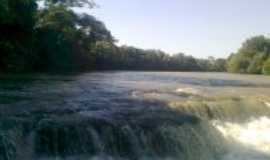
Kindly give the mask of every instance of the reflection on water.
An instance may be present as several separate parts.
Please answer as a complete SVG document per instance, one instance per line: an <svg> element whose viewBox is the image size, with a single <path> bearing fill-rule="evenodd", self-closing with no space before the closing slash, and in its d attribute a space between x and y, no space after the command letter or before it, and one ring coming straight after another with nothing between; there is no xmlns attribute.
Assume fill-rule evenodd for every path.
<svg viewBox="0 0 270 160"><path fill-rule="evenodd" d="M78 75L67 75L63 76L45 75L11 76L4 79L0 77L0 159L6 160L57 159L90 159L105 160L109 159L146 160L162 159L209 160L217 160L221 159L228 160L270 160L270 77L261 76L212 73L148 72L97 72Z"/></svg>

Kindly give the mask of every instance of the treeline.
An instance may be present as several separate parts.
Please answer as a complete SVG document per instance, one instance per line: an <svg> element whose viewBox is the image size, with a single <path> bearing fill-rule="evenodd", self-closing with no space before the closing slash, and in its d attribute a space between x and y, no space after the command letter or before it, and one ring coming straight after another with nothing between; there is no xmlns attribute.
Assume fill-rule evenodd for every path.
<svg viewBox="0 0 270 160"><path fill-rule="evenodd" d="M270 74L270 39L263 36L258 36L248 39L237 52L230 55L228 59L217 59L210 57L207 59L199 59L180 53L171 55L159 50L145 50L128 46L123 46L119 47L115 44L115 40L111 33L104 24L93 16L86 14L79 14L73 11L71 7L86 7L91 8L95 5L93 1L85 0L1 0L0 7L0 72L21 72L25 71L29 72L61 72L99 70L148 70L171 71L208 71L244 73L261 74Z"/></svg>
<svg viewBox="0 0 270 160"><path fill-rule="evenodd" d="M0 7L0 71L5 72L40 71L79 71L100 69L101 70L162 70L185 71L226 71L226 59L215 59L210 57L209 59L195 59L194 57L185 55L181 53L171 56L159 50L144 50L132 47L126 46L119 47L115 45L115 40L103 23L92 16L87 14L77 14L70 8L83 6L91 8L95 5L93 1L81 0L1 0Z"/></svg>
<svg viewBox="0 0 270 160"><path fill-rule="evenodd" d="M97 61L97 69L103 69L132 70L144 70L175 71L221 71L221 72L226 70L226 59L217 59L210 57L207 59L197 59L191 56L188 56L182 53L171 55L159 50L147 50L139 49L134 47L126 46L117 47L113 46L110 46L110 44L98 43L96 47L97 58L96 63Z"/></svg>
<svg viewBox="0 0 270 160"><path fill-rule="evenodd" d="M255 36L245 41L242 46L238 51L237 53L234 53L230 55L227 61L228 65L227 70L230 72L240 73L259 74L270 74L270 39L263 36Z"/></svg>

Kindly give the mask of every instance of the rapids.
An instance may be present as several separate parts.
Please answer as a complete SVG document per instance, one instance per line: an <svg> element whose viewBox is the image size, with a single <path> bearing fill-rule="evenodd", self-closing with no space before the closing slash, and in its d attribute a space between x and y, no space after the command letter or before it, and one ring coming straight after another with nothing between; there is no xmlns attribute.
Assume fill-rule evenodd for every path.
<svg viewBox="0 0 270 160"><path fill-rule="evenodd" d="M257 160L270 160L270 77L253 75L245 75L214 73L149 72L94 72L77 75L10 75L0 78L0 160L146 160Z"/></svg>
<svg viewBox="0 0 270 160"><path fill-rule="evenodd" d="M259 159L267 159L269 158L270 148L270 118L266 117L261 117L257 119L253 119L246 123L242 124L227 122L223 122L217 121L213 122L213 124L231 144L230 145L231 149L229 153L224 157L225 160L236 159L246 160ZM242 147L236 146L235 144L242 145L244 146Z"/></svg>

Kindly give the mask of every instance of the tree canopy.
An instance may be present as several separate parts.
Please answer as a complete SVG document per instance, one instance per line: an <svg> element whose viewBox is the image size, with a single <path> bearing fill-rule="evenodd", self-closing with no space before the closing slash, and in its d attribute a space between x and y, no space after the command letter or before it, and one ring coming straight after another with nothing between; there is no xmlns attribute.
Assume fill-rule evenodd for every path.
<svg viewBox="0 0 270 160"><path fill-rule="evenodd" d="M90 0L12 0L2 0L0 4L0 72L45 71L64 71L105 70L148 70L181 71L205 71L222 72L226 71L240 73L269 74L270 40L263 36L259 36L253 37L245 41L240 49L235 53L230 55L228 59L210 57L206 59L200 59L181 53L171 55L160 50L152 49L144 49L128 46L117 46L114 38L103 22L88 14L79 14L74 11L72 7L85 7L92 8L96 5L94 1ZM43 2L43 7L38 7L39 2Z"/></svg>
<svg viewBox="0 0 270 160"><path fill-rule="evenodd" d="M69 71L75 69L79 69L79 67L92 68L94 65L95 58L91 51L94 45L98 41L106 41L113 42L113 37L102 22L90 15L85 14L81 15L76 14L70 7L79 7L87 5L90 7L94 7L94 2L86 0L43 0L45 7L38 9L38 0L19 0L13 1L7 0L3 0L0 5L0 47L1 51L0 60L0 71L26 71L35 70L39 71L52 70L62 70Z"/></svg>
<svg viewBox="0 0 270 160"><path fill-rule="evenodd" d="M36 58L35 52L35 48L32 46L35 46L34 27L36 19L35 14L36 14L37 6L35 0L18 0L14 1L8 0L2 0L0 4L0 70L18 70L30 69L33 61L29 60Z"/></svg>
<svg viewBox="0 0 270 160"><path fill-rule="evenodd" d="M257 36L249 39L244 42L238 52L230 57L228 60L228 72L244 73L259 74L264 73L264 62L265 64L270 55L270 39L267 38L263 36Z"/></svg>
<svg viewBox="0 0 270 160"><path fill-rule="evenodd" d="M270 58L269 58L264 62L263 69L263 73L267 75L270 75Z"/></svg>

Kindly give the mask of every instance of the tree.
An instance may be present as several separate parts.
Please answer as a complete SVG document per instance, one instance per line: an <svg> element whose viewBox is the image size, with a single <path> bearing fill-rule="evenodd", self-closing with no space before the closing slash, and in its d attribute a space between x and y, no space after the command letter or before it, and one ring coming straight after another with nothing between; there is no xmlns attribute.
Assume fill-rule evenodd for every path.
<svg viewBox="0 0 270 160"><path fill-rule="evenodd" d="M234 55L228 63L228 70L229 72L238 73L247 73L247 69L249 65L250 61L250 59L246 57L241 54L237 54L235 55Z"/></svg>
<svg viewBox="0 0 270 160"><path fill-rule="evenodd" d="M266 61L270 54L270 39L267 38L263 36L257 36L249 39L244 42L242 46L237 53L230 56L228 60L228 71L230 72L247 73L258 74L262 73L263 67L264 62Z"/></svg>
<svg viewBox="0 0 270 160"><path fill-rule="evenodd" d="M217 72L225 72L226 70L226 64L227 66L226 62L227 63L226 59L220 58L217 59L216 58L214 62L211 70Z"/></svg>
<svg viewBox="0 0 270 160"><path fill-rule="evenodd" d="M160 50L152 49L143 49L127 46L118 47L115 43L116 42L110 31L106 28L105 24L97 19L93 16L86 14L79 14L73 11L73 7L87 7L91 8L95 6L94 2L90 0L11 0L1 0L0 6L0 70L5 71L71 71L99 69L148 70L162 70L185 71L224 71L225 61L222 59L199 59L180 53L172 56ZM261 52L263 48L263 52L268 54L268 50L265 47L258 47ZM44 2L44 5L38 9L37 4L38 1ZM263 45L265 41L260 41L259 45ZM250 59L247 60L248 64L250 64ZM257 67L250 67L251 70ZM258 63L262 67L263 63ZM247 48L256 48L247 46ZM253 66L257 66L256 62ZM252 44L251 42L246 42Z"/></svg>
<svg viewBox="0 0 270 160"><path fill-rule="evenodd" d="M58 70L62 71L94 69L96 61L95 48L96 42L101 41L105 41L109 43L113 43L114 39L111 34L107 29L103 22L99 21L94 17L90 15L85 14L79 15L74 12L65 5L57 4L59 5L51 5L44 9L40 11L39 15L38 28L40 43L39 52L40 50L40 57L39 68L46 70Z"/></svg>
<svg viewBox="0 0 270 160"><path fill-rule="evenodd" d="M7 71L20 71L30 69L33 65L34 60L35 61L36 57L35 52L35 48L32 46L35 46L34 30L35 20L35 14L37 10L37 5L35 0L2 0L0 6L0 70Z"/></svg>
<svg viewBox="0 0 270 160"><path fill-rule="evenodd" d="M86 7L84 6L91 8L92 8L97 5L96 4L93 0L42 0L40 1L45 1L45 4L48 8L48 6L52 6L63 5L67 7Z"/></svg>
<svg viewBox="0 0 270 160"><path fill-rule="evenodd" d="M255 55L254 55L251 61L250 62L249 67L248 65L247 72L249 73L256 74L260 74L262 73L263 65L266 58L267 60L267 54L265 53L259 53Z"/></svg>
<svg viewBox="0 0 270 160"><path fill-rule="evenodd" d="M244 54L247 57L253 58L256 54L265 53L269 54L270 52L270 39L267 38L263 36L256 36L249 39L248 39L243 43L241 48L240 48L238 53Z"/></svg>
<svg viewBox="0 0 270 160"><path fill-rule="evenodd" d="M263 73L267 75L270 75L270 58L268 58L268 60L264 62L263 69Z"/></svg>
<svg viewBox="0 0 270 160"><path fill-rule="evenodd" d="M38 63L40 68L44 70L55 70L55 69L64 71L65 70L70 70L74 68L72 49L73 41L75 37L76 33L76 16L73 12L69 10L64 6L54 6L40 12L39 17L38 25L39 47L40 60Z"/></svg>

